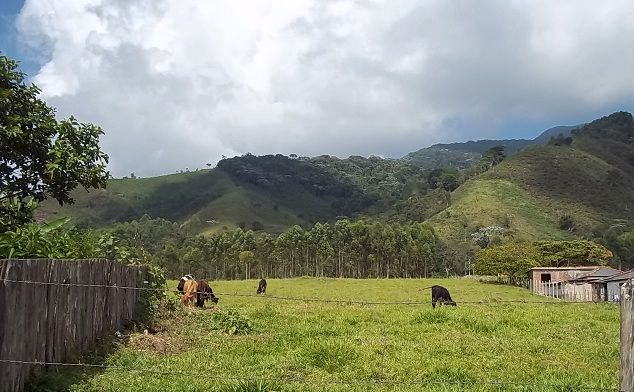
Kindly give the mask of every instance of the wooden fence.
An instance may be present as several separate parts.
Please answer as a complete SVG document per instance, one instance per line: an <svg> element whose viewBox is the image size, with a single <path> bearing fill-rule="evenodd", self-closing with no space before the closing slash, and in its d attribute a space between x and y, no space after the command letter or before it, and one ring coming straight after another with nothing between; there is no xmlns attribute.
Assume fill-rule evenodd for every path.
<svg viewBox="0 0 634 392"><path fill-rule="evenodd" d="M628 392L634 392L634 284L633 279L629 279L626 283L621 286L620 319L620 360L619 383L619 391Z"/></svg>
<svg viewBox="0 0 634 392"><path fill-rule="evenodd" d="M594 286L588 283L580 284L568 282L543 282L532 280L528 282L528 289L535 293L554 298L569 301L589 301L587 302L598 300Z"/></svg>
<svg viewBox="0 0 634 392"><path fill-rule="evenodd" d="M67 355L88 348L100 335L120 328L125 321L133 318L139 291L131 288L140 286L144 279L144 268L124 265L117 262L100 259L78 260L17 260L0 260L0 359L18 361L62 362ZM0 367L0 391L21 391L31 372L42 366L37 365L1 362ZM80 285L132 287L127 289L121 288L85 286ZM38 284L13 281L44 282Z"/></svg>

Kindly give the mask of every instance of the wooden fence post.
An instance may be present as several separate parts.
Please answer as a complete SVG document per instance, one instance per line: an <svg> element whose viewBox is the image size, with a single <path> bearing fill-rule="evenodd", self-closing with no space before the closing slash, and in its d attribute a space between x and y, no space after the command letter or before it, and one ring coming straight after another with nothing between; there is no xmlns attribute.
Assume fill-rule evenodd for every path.
<svg viewBox="0 0 634 392"><path fill-rule="evenodd" d="M620 319L620 361L619 384L619 391L624 392L634 392L634 284L633 279L629 279L621 288Z"/></svg>

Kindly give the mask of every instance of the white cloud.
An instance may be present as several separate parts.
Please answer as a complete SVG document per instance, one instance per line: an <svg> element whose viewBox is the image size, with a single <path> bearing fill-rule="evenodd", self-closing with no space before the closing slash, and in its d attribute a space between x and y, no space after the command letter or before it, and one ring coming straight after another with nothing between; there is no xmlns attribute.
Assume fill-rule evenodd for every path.
<svg viewBox="0 0 634 392"><path fill-rule="evenodd" d="M489 137L517 122L559 124L562 119L589 120L588 113L606 115L610 109L630 110L634 102L634 12L631 0L601 2L572 0L548 1L354 1L278 0L274 1L92 0L27 0L17 23L22 38L50 57L34 78L49 103L63 116L73 114L82 121L98 124L107 132L101 144L111 158L111 169L117 177L132 172L144 176L173 172L178 169L201 167L223 155L275 153L399 156L433 143Z"/></svg>

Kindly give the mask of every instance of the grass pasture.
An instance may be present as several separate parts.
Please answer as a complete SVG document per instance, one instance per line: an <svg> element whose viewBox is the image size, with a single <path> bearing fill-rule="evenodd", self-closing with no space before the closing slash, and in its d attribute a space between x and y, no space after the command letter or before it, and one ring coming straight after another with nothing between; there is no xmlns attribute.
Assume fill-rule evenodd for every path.
<svg viewBox="0 0 634 392"><path fill-rule="evenodd" d="M267 295L255 296L257 281L220 281L211 283L220 300L215 309L167 312L161 321L163 328L154 335L131 334L127 345L121 345L98 362L107 366L150 370L157 373L116 369L59 369L38 378L30 390L57 390L54 386L75 391L418 391L572 391L582 386L617 389L618 383L619 351L619 307L613 304L564 303L531 294L523 289L462 279L442 280L371 280L299 278L268 281ZM439 283L449 289L458 306L431 310L429 290L418 289ZM253 330L248 334L228 335L217 328L222 315L249 321ZM369 304L284 300L277 296L372 302L418 301L417 305ZM202 377L175 375L185 373ZM172 280L170 290L177 286ZM528 303L538 301L553 303Z"/></svg>

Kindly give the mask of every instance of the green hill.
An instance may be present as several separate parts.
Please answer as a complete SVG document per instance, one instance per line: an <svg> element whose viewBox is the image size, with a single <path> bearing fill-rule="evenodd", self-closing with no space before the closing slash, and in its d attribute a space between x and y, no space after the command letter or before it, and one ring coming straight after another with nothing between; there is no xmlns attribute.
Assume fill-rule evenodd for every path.
<svg viewBox="0 0 634 392"><path fill-rule="evenodd" d="M235 183L229 174L217 169L146 178L110 180L107 189L89 192L82 190L73 191L72 195L76 200L75 204L62 206L50 200L43 202L37 211L38 218L46 220L56 215L70 216L73 223L79 227L102 227L113 223L138 219L146 214L152 217L158 217L185 224L197 232L215 231L221 229L232 229L236 227L263 229L273 232L279 232L290 226L315 221L330 220L336 215L329 200L311 196L308 192L294 191L292 195L280 190L263 190L249 184Z"/></svg>
<svg viewBox="0 0 634 392"><path fill-rule="evenodd" d="M591 235L593 229L614 219L634 220L634 166L634 146L630 135L634 135L634 121L629 113L612 115L598 120L575 132L572 146L533 146L514 154L492 169L467 181L452 193L450 206L429 220L443 238L453 241L466 241L479 227L498 226L506 229L503 236L512 241L551 239ZM563 216L571 225L561 228Z"/></svg>
<svg viewBox="0 0 634 392"><path fill-rule="evenodd" d="M83 190L75 190L72 194L76 201L73 205L60 206L51 201L43 202L36 213L40 220L48 220L57 215L70 216L77 227L102 227L113 223L138 219L146 214L153 218L158 217L181 223L194 232L211 232L239 227L276 233L294 225L309 227L317 222L332 221L345 217L372 216L392 209L396 203L414 194L427 192L427 172L398 160L386 160L376 157L352 157L345 159L327 156L295 159L281 155L256 156L247 155L221 160L217 168L150 178L134 178L110 180L106 189L88 193Z"/></svg>
<svg viewBox="0 0 634 392"><path fill-rule="evenodd" d="M634 220L634 122L630 113L618 112L573 130L571 145L535 145L522 149L483 173L469 169L455 173L457 189L451 192L431 184L429 171L404 161L354 156L344 159L328 156L301 158L278 155L255 156L250 154L220 161L217 168L150 178L111 180L107 189L88 193L83 190L72 192L77 204L61 207L51 201L43 202L38 211L38 218L47 220L60 215L70 216L78 227L99 227L140 218L146 214L180 223L195 233L207 233L239 227L278 233L294 225L310 227L317 222L331 222L345 217L375 219L390 221L420 221L427 218L442 238L451 242L470 242L470 235L482 227L499 226L504 228L503 241L541 240L591 236L596 227L608 224L615 219Z"/></svg>

